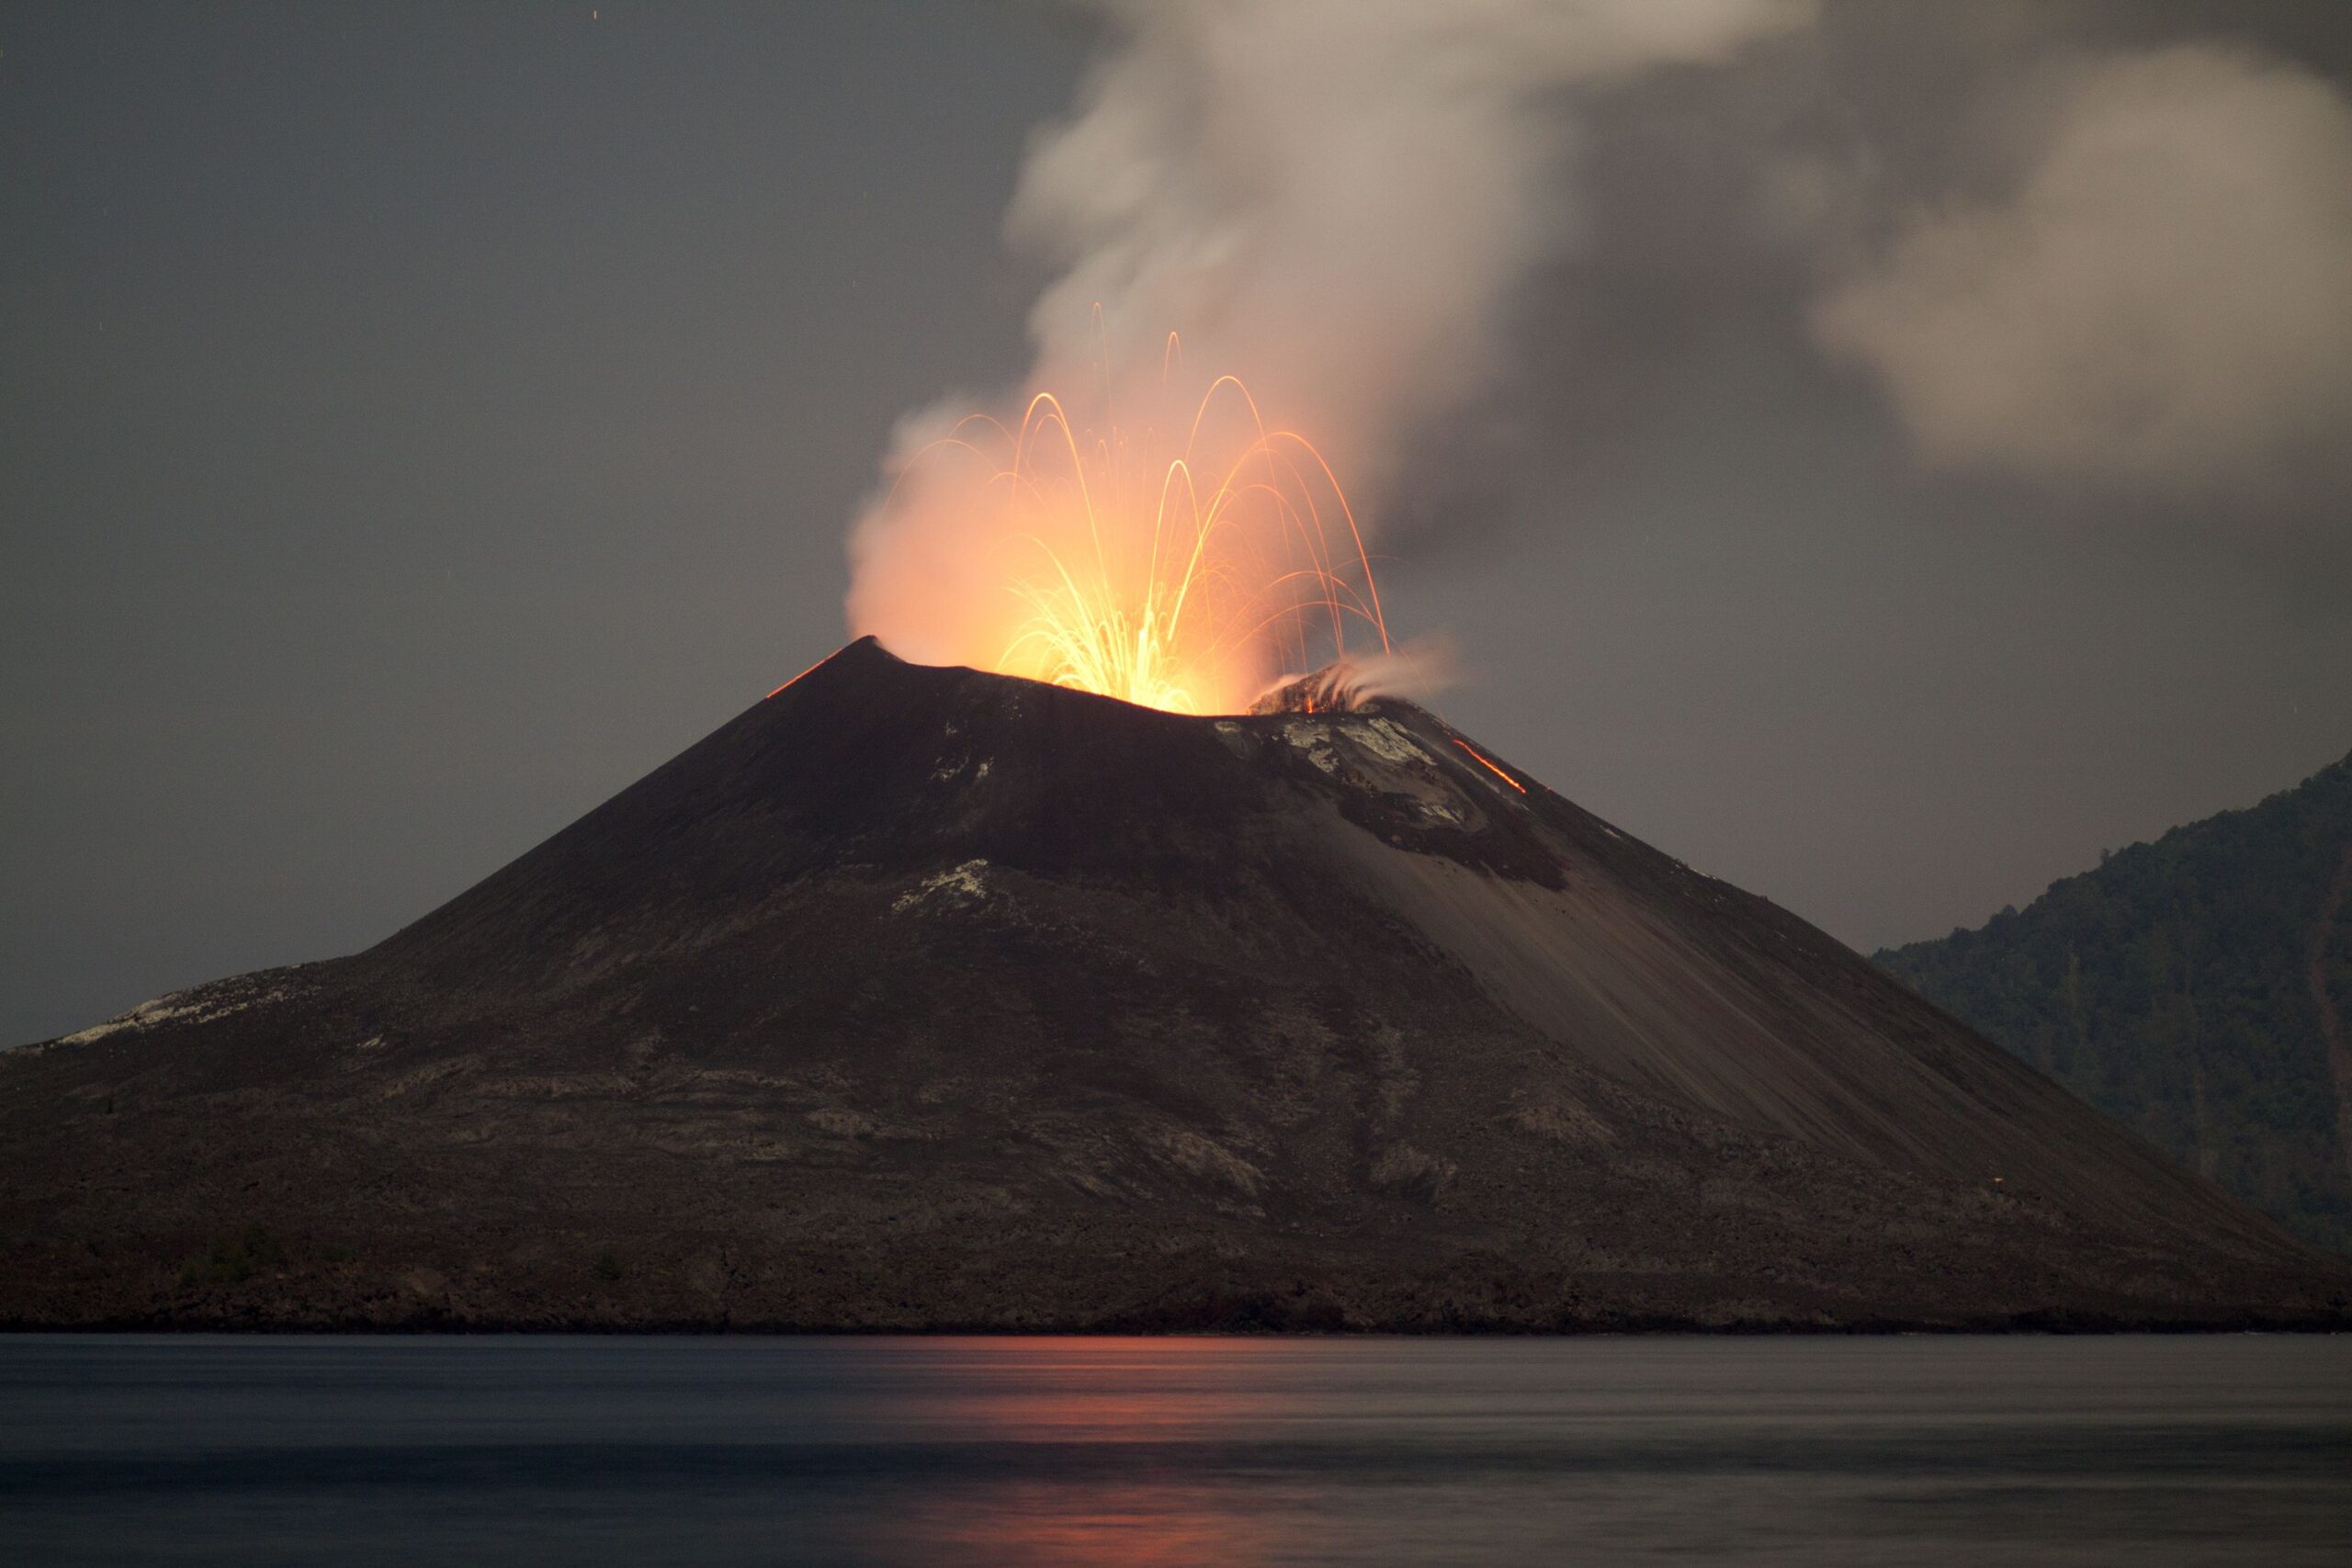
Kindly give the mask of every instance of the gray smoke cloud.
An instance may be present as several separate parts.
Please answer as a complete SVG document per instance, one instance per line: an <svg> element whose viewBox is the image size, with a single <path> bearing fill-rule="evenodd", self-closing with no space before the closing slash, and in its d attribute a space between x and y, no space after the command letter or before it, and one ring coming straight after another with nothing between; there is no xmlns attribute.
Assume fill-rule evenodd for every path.
<svg viewBox="0 0 2352 1568"><path fill-rule="evenodd" d="M1566 169L1574 124L1551 96L1562 88L1620 81L1661 65L1723 62L1750 40L1809 22L1812 0L1098 0L1121 40L1091 73L1078 113L1035 143L1008 220L1013 242L1062 269L1032 314L1041 373L1048 377L1094 364L1102 348L1094 309L1103 307L1112 364L1157 367L1163 334L1178 329L1193 358L1245 376L1282 406L1309 408L1343 445L1350 471L1371 478L1401 423L1468 395L1494 371L1507 292L1531 267L1573 237L1576 215Z"/></svg>
<svg viewBox="0 0 2352 1568"><path fill-rule="evenodd" d="M2044 70L2029 93L1998 99L2011 113L1988 124L2008 174L2003 189L1917 210L1816 301L1811 322L1821 345L1876 377L1923 457L1936 465L2192 499L2235 491L2285 495L2316 465L2342 465L2341 436L2352 427L2352 107L2330 83L2301 67L2235 46L2194 43L2075 60Z"/></svg>
<svg viewBox="0 0 2352 1568"><path fill-rule="evenodd" d="M1309 433L1359 502L1375 501L1412 427L1459 405L1486 384L1504 357L1508 295L1532 267L1574 239L1574 119L1561 96L1668 66L1718 64L1755 39L1810 23L1812 0L1091 0L1106 39L1069 118L1035 137L1006 220L1011 243L1056 269L1030 320L1036 357L1025 390L1104 388L1127 414L1180 421L1182 409L1157 407L1167 334L1180 333L1186 367L1245 379L1272 417ZM969 509L911 484L872 506L852 535L851 626L919 659L984 659L948 592L987 556ZM946 404L907 422L888 464L894 471L966 412L1007 413L1008 402Z"/></svg>

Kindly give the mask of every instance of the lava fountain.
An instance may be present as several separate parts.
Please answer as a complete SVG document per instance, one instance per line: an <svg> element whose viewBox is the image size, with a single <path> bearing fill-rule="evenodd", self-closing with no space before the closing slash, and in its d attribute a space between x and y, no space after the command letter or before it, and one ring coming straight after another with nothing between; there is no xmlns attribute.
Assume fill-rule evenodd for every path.
<svg viewBox="0 0 2352 1568"><path fill-rule="evenodd" d="M1176 419L1080 421L1054 391L1035 391L1014 423L972 414L912 450L862 537L852 626L924 662L960 662L1186 714L1240 713L1279 676L1372 651L1389 653L1389 636L1358 520L1331 466L1305 434L1269 423L1243 382L1228 375L1216 379L1187 412L1172 398L1159 405Z"/></svg>

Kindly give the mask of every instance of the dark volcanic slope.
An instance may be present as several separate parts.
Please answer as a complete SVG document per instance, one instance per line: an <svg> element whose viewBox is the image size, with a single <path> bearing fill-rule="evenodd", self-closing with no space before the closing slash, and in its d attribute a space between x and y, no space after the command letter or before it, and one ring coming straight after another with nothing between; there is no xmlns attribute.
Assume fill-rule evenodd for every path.
<svg viewBox="0 0 2352 1568"><path fill-rule="evenodd" d="M365 954L200 987L66 1040L0 1055L0 1319L22 1322L687 1324L823 1326L1481 1325L2305 1321L2341 1315L2352 1280L1792 917L1623 836L1404 704L1348 715L1188 719L994 675L904 665L869 642L854 645L463 896Z"/></svg>

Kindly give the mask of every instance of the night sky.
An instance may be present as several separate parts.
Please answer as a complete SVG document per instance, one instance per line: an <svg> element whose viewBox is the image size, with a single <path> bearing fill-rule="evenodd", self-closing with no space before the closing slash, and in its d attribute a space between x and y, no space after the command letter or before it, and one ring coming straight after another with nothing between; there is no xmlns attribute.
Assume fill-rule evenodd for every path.
<svg viewBox="0 0 2352 1568"><path fill-rule="evenodd" d="M1002 219L1033 131L1067 112L1101 35L1070 11L985 4L119 6L0 5L0 1043L57 1034L198 980L359 949L447 898L690 743L842 640L843 538L907 411L1018 382L1031 359L1024 320L1050 269L1008 251ZM2292 784L2352 747L2352 6L1838 5L1716 65L1661 68L1547 103L1575 130L1560 241L1510 293L1507 362L1419 437L1378 513L1391 625L1453 638L1470 678L1435 702L1451 721L1602 817L1866 948L1973 924L2119 846ZM2117 126L2145 156L2098 163Z"/></svg>

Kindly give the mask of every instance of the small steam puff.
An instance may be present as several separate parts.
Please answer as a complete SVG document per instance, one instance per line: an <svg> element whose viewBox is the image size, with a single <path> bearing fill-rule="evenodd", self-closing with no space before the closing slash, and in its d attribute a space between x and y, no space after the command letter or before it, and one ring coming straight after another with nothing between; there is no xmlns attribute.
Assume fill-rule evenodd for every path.
<svg viewBox="0 0 2352 1568"><path fill-rule="evenodd" d="M1574 133L1562 92L1668 65L1721 62L1755 39L1811 22L1811 0L1091 0L1109 40L1088 74L1075 113L1033 142L1006 223L1012 243L1059 269L1030 319L1036 358L1026 388L1101 395L1123 423L1182 423L1191 404L1162 390L1166 334L1179 333L1186 365L1243 378L1274 419L1307 432L1359 502L1375 502L1401 436L1415 422L1459 404L1491 375L1503 350L1501 309L1511 286L1573 236L1567 175ZM917 658L987 660L973 615L952 603L989 592L987 525L917 484L872 504L853 533L850 624ZM893 471L964 413L984 412L1016 423L1020 399L984 409L947 404L906 423L890 457Z"/></svg>
<svg viewBox="0 0 2352 1568"><path fill-rule="evenodd" d="M1321 669L1306 674L1285 674L1270 682L1250 705L1250 712L1348 712L1377 697L1393 696L1423 702L1459 682L1462 671L1459 652L1451 639L1438 633L1368 654L1350 654Z"/></svg>
<svg viewBox="0 0 2352 1568"><path fill-rule="evenodd" d="M2193 497L2290 486L2298 460L2342 461L2330 448L2352 424L2352 104L2310 72L2233 47L2191 45L2079 62L2060 75L2057 105L2004 198L1931 210L1902 228L1891 246L1818 300L1812 323L1823 347L1873 372L1925 457L1943 465L1998 469L2033 479L2104 484Z"/></svg>

